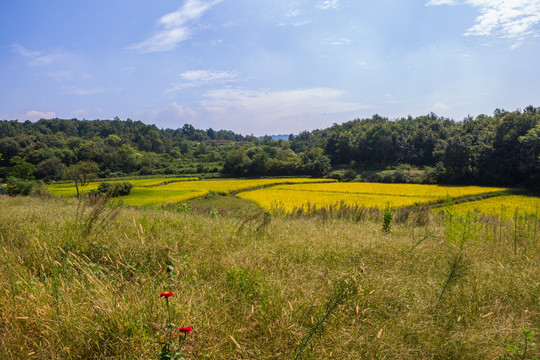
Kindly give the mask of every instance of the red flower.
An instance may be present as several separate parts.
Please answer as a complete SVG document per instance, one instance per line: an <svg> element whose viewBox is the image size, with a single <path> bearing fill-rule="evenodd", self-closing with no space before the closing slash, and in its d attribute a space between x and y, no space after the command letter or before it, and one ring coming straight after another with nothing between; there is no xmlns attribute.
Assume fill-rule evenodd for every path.
<svg viewBox="0 0 540 360"><path fill-rule="evenodd" d="M179 330L180 333L188 333L192 332L192 328L189 326L185 326L187 327L180 327Z"/></svg>
<svg viewBox="0 0 540 360"><path fill-rule="evenodd" d="M171 292L164 292L160 294L160 297L163 297L168 298L173 296L173 293Z"/></svg>

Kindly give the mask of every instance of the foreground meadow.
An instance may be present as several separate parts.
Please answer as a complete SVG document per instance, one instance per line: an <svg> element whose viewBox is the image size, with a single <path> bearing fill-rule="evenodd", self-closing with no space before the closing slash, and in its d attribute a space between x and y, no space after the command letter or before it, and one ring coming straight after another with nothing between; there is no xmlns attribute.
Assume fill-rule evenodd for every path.
<svg viewBox="0 0 540 360"><path fill-rule="evenodd" d="M311 184L294 185L282 185L240 193L239 197L253 201L263 208L270 210L280 210L286 212L308 211L314 208L327 208L345 205L354 206L371 207L381 209L388 207L397 208L423 204L431 204L444 202L448 198L459 198L500 193L510 190L506 188L467 186L450 186L432 185L368 183L353 182L349 183Z"/></svg>
<svg viewBox="0 0 540 360"><path fill-rule="evenodd" d="M390 232L382 233L380 213L357 221L314 217L273 217L267 212L221 216L221 211L211 214L108 207L99 202L93 205L77 199L0 197L0 359L156 359L166 335L167 312L161 292L173 292L170 308L175 325L193 327L182 348L187 359L514 359L531 359L540 355L532 343L538 340L540 317L540 251L538 231L517 231L511 219L482 222L475 217L460 217L450 207L444 216L422 212L393 223ZM528 223L528 229L537 228L537 221Z"/></svg>

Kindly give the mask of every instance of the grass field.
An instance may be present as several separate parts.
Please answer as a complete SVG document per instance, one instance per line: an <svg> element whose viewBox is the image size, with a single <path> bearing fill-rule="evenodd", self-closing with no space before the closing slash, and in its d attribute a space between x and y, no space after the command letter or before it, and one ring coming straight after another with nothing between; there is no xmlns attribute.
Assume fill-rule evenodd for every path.
<svg viewBox="0 0 540 360"><path fill-rule="evenodd" d="M434 185L400 184L362 183L305 184L299 185L283 185L241 193L239 197L253 201L263 208L271 210L278 208L290 213L296 209L309 207L314 208L330 207L340 203L351 206L375 207L381 209L387 207L396 208L418 204L442 202L448 197L457 198L507 191L507 188L500 188L469 186L446 186Z"/></svg>
<svg viewBox="0 0 540 360"><path fill-rule="evenodd" d="M193 326L182 347L186 359L404 359L533 359L540 354L531 344L538 341L540 318L540 249L538 232L524 231L517 236L511 219L487 224L472 218L432 216L422 226L411 220L392 224L391 232L382 233L380 220L349 221L336 219L273 217L255 210L249 214L221 216L220 197L211 198L216 214L110 207L72 199L0 196L0 359L156 359L167 336L168 312L160 292L172 291L170 315L176 326ZM203 205L204 198L193 200Z"/></svg>

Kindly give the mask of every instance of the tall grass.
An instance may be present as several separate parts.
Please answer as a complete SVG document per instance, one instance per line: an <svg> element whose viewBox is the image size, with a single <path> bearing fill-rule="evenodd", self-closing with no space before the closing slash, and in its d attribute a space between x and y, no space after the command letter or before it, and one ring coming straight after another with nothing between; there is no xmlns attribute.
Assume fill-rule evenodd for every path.
<svg viewBox="0 0 540 360"><path fill-rule="evenodd" d="M156 359L168 319L159 297L161 291L175 292L170 309L174 324L194 327L182 348L187 359L469 359L494 359L508 355L507 345L518 343L526 328L538 335L540 320L540 251L537 225L524 218L504 219L476 216L455 218L451 224L443 215L418 213L394 217L391 233L381 233L381 217L319 217L242 214L212 217L206 212L98 208L89 203L83 212L78 200L0 197L0 359ZM466 269L442 288L450 275L453 256L461 251ZM539 356L537 348L527 350L527 359ZM458 245L467 230L465 243Z"/></svg>

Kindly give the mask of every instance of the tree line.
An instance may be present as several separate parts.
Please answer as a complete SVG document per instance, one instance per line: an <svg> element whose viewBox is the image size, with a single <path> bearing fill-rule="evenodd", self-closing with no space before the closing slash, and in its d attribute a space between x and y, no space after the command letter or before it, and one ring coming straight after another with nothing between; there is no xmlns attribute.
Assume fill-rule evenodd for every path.
<svg viewBox="0 0 540 360"><path fill-rule="evenodd" d="M540 182L540 108L529 106L523 110L509 111L497 109L492 116L480 115L474 118L468 117L459 122L431 114L414 118L410 117L393 120L376 115L367 119L358 119L325 129L302 133L291 141L290 148L298 151L320 145L324 150L324 154L330 158L332 166L345 165L354 168L384 168L405 164L424 169L430 173L434 182L446 184L469 184L538 187Z"/></svg>
<svg viewBox="0 0 540 360"><path fill-rule="evenodd" d="M56 119L33 122L0 121L0 177L17 176L24 178L33 177L49 181L66 178L69 167L83 161L95 163L100 177L160 174L211 174L215 176L287 176L300 175L325 176L334 169L346 169L354 175L365 169L385 169L407 165L429 174L421 181L454 184L467 184L523 186L538 190L540 179L540 108L529 106L523 110L509 111L497 109L492 116L482 115L457 121L432 114L391 120L377 115L363 119L357 119L327 128L290 135L288 141L265 137L261 140L224 130L199 130L188 124L178 129L162 129L133 120L68 120Z"/></svg>

